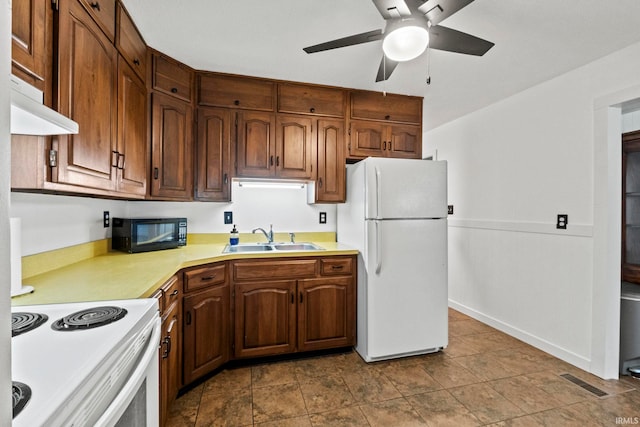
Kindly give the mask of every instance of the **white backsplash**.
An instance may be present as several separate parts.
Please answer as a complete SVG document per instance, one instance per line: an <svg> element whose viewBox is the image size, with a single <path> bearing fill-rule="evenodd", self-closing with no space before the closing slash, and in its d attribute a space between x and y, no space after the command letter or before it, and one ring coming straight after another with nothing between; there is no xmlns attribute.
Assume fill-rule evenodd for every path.
<svg viewBox="0 0 640 427"><path fill-rule="evenodd" d="M223 211L233 211L233 221L241 233L250 232L252 228L259 227L267 229L271 223L275 232L336 232L336 207L332 204L306 204L306 189L275 188L271 189L257 188L241 188L233 182L233 203L191 202L127 201L26 193L11 193L10 216L22 218L22 256L34 254L110 237L111 230L102 226L102 211L109 211L112 218L117 216L146 217L188 217L188 232L193 233L228 233L233 226L223 224ZM319 224L319 212L327 212L327 224Z"/></svg>

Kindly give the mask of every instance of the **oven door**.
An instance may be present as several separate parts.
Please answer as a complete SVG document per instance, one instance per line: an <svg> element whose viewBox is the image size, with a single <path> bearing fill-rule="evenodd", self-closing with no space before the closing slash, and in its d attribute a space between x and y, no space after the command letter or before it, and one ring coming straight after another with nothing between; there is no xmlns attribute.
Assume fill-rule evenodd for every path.
<svg viewBox="0 0 640 427"><path fill-rule="evenodd" d="M95 424L95 426L111 427L115 426L138 427L156 427L159 423L159 373L158 350L161 328L161 322L159 317L154 320L153 332L144 352L141 356L138 364L128 380L123 386L109 406Z"/></svg>

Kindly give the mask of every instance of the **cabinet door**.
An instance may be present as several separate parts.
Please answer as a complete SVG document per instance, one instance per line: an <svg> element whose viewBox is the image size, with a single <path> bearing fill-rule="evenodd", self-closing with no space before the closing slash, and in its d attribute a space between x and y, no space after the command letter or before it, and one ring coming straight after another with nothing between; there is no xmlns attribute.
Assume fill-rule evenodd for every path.
<svg viewBox="0 0 640 427"><path fill-rule="evenodd" d="M152 87L155 91L159 91L183 100L187 102L192 102L192 89L194 77L194 72L187 66L157 52L153 50L152 59L152 64L153 68L152 77Z"/></svg>
<svg viewBox="0 0 640 427"><path fill-rule="evenodd" d="M267 281L259 283L235 284L235 356L240 358L281 354L295 351L296 331L296 304L295 300L296 286L296 280L289 280L285 281Z"/></svg>
<svg viewBox="0 0 640 427"><path fill-rule="evenodd" d="M401 125L393 125L389 127L388 135L386 139L387 156L397 158L412 158L421 159L422 146L421 131L420 126Z"/></svg>
<svg viewBox="0 0 640 427"><path fill-rule="evenodd" d="M171 405L175 399L181 386L180 375L181 370L180 349L180 308L179 304L173 304L163 317L162 328L162 334L160 346L160 425L164 425L168 417L168 413Z"/></svg>
<svg viewBox="0 0 640 427"><path fill-rule="evenodd" d="M312 159L316 157L313 154L314 145L312 139L312 126L313 120L308 117L281 115L277 116L277 129L276 134L277 146L275 162L276 170L276 175L283 178L289 178L310 179L313 175L313 170Z"/></svg>
<svg viewBox="0 0 640 427"><path fill-rule="evenodd" d="M49 16L50 4L47 0L22 0L13 2L11 11L12 21L12 60L13 68L12 72L40 89L44 91L44 84L48 53L46 28L50 28Z"/></svg>
<svg viewBox="0 0 640 427"><path fill-rule="evenodd" d="M145 79L147 75L147 56L146 45L135 25L122 5L118 2L117 9L117 30L116 45L118 50L127 62L141 79Z"/></svg>
<svg viewBox="0 0 640 427"><path fill-rule="evenodd" d="M229 285L225 284L196 294L184 295L184 333L183 356L184 384L187 384L217 368L229 360Z"/></svg>
<svg viewBox="0 0 640 427"><path fill-rule="evenodd" d="M264 111L273 111L275 106L275 82L263 79L240 76L235 76L213 73L199 73L198 96L198 104L217 107L226 107L251 110Z"/></svg>
<svg viewBox="0 0 640 427"><path fill-rule="evenodd" d="M147 116L147 94L145 85L130 66L120 56L118 64L118 138L116 163L118 171L118 191L126 193L144 196L147 190L148 163Z"/></svg>
<svg viewBox="0 0 640 427"><path fill-rule="evenodd" d="M196 189L195 194L197 199L211 201L230 201L230 163L231 141L231 113L228 109L202 107L198 109L198 132L196 148Z"/></svg>
<svg viewBox="0 0 640 427"><path fill-rule="evenodd" d="M384 94L380 92L366 91L354 91L351 92L351 118L355 119L376 120L413 124L420 125L422 121L423 98L419 97L390 94Z"/></svg>
<svg viewBox="0 0 640 427"><path fill-rule="evenodd" d="M298 351L305 351L353 345L355 333L355 290L352 277L331 277L299 280L298 285L299 318L298 323Z"/></svg>
<svg viewBox="0 0 640 427"><path fill-rule="evenodd" d="M318 120L317 131L317 165L316 198L316 202L344 202L346 194L345 181L344 129L344 121L340 120Z"/></svg>
<svg viewBox="0 0 640 427"><path fill-rule="evenodd" d="M160 198L183 200L188 200L192 198L193 187L192 152L192 132L193 117L191 105L172 97L161 94L156 93L152 94L152 168L151 195Z"/></svg>
<svg viewBox="0 0 640 427"><path fill-rule="evenodd" d="M109 190L114 190L116 185L116 169L114 152L116 151L117 99L116 51L113 45L78 2L69 0L60 3L59 19L58 88L57 99L59 111L77 122L80 129L78 135L65 135L56 137L59 153L57 176L58 182Z"/></svg>
<svg viewBox="0 0 640 427"><path fill-rule="evenodd" d="M386 137L386 125L382 123L374 122L356 121L352 121L350 127L349 155L356 157L381 157L385 156L386 146L385 135Z"/></svg>
<svg viewBox="0 0 640 427"><path fill-rule="evenodd" d="M262 112L247 111L237 113L237 157L236 161L237 167L237 176L246 177L269 177L275 175L275 114Z"/></svg>

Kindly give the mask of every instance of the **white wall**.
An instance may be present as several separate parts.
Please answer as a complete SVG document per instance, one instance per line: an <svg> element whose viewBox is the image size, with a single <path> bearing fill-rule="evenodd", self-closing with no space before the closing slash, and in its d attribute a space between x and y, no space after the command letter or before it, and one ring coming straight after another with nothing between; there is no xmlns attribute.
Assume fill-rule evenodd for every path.
<svg viewBox="0 0 640 427"><path fill-rule="evenodd" d="M426 133L424 137L424 152L438 151L438 159L449 161L449 203L455 206L455 215L450 216L449 258L450 262L450 301L451 305L579 366L602 376L611 376L596 355L599 347L610 344L611 330L598 334L592 321L599 310L601 283L594 283L594 168L597 163L594 158L595 100L640 83L640 43L625 49ZM555 230L556 214L569 215L569 225L566 231ZM613 309L609 317L618 316Z"/></svg>
<svg viewBox="0 0 640 427"><path fill-rule="evenodd" d="M622 115L622 132L625 133L640 130L640 110L629 112Z"/></svg>
<svg viewBox="0 0 640 427"><path fill-rule="evenodd" d="M67 196L20 193L11 193L11 216L22 218L22 255L24 256L111 237L111 229L102 227L102 211L110 211L111 217L122 216L138 216L143 217L170 216L187 217L189 233L228 233L232 226L223 224L223 211L232 211L234 221L240 232L245 233L256 227L268 228L271 223L275 232L336 232L336 205L324 204L311 205L306 203L306 189L284 189L240 188L233 182L233 203L120 201ZM321 211L327 212L327 224L319 224L318 216Z"/></svg>
<svg viewBox="0 0 640 427"><path fill-rule="evenodd" d="M2 327L0 333L0 390L9 390L11 379L11 338L9 334L10 326L10 255L9 232L9 211L10 199L9 195L10 183L10 125L9 90L10 56L11 0L2 0L0 4L0 271L3 272L0 282L0 323ZM4 392L0 401L0 425L7 426L11 424L12 407L10 393Z"/></svg>

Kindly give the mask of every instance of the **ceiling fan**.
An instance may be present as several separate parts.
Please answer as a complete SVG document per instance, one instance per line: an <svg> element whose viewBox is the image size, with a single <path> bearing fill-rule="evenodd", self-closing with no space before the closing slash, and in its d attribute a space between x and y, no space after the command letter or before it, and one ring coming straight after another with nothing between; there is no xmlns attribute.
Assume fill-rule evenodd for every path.
<svg viewBox="0 0 640 427"><path fill-rule="evenodd" d="M409 61L421 55L427 47L434 49L478 56L484 55L495 44L486 40L449 28L437 24L469 4L474 0L372 0L386 22L384 30L375 30L346 37L307 47L302 50L308 53L313 53L370 42L382 40L383 57L377 73L376 82L387 80L395 69L399 62Z"/></svg>

